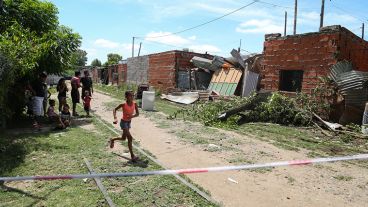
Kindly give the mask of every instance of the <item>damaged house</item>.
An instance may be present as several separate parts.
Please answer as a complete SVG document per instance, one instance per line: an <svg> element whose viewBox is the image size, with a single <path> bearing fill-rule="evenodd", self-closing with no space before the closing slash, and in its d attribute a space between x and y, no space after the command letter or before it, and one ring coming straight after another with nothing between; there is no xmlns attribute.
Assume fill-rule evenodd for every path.
<svg viewBox="0 0 368 207"><path fill-rule="evenodd" d="M365 82L367 81L368 63L368 42L357 36L346 28L339 26L330 26L321 28L319 32L309 33L282 37L281 34L269 34L265 36L264 49L264 58L261 69L261 87L266 90L291 92L291 93L299 91L307 93L311 93L318 83L320 77L329 77L334 81L343 97L344 101L336 104L344 105L343 109L339 111L339 121L344 123L353 122L361 122L361 118L364 108L364 104L368 99ZM341 64L340 61L347 61L351 64ZM352 118L353 114L357 114L357 118Z"/></svg>

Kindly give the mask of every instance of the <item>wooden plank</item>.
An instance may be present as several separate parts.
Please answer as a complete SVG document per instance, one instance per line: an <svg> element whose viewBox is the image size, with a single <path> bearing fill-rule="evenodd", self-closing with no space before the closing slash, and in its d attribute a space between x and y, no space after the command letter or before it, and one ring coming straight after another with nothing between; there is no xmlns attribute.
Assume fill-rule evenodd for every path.
<svg viewBox="0 0 368 207"><path fill-rule="evenodd" d="M94 179L96 183L96 184L102 193L105 199L110 207L116 207L112 200L111 199L108 195L108 194L102 183L100 178L94 178ZM84 157L84 161L90 173L93 174L95 173L89 161L85 158Z"/></svg>

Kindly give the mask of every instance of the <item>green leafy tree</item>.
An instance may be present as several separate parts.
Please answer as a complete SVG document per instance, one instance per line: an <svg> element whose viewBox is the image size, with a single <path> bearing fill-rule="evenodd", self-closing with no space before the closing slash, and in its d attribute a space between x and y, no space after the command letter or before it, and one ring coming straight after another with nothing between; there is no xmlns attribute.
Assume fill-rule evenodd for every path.
<svg viewBox="0 0 368 207"><path fill-rule="evenodd" d="M71 57L71 63L76 66L85 66L88 59L87 56L87 52L83 50L79 49L73 53Z"/></svg>
<svg viewBox="0 0 368 207"><path fill-rule="evenodd" d="M94 66L101 67L102 63L101 65L101 61L96 58L97 59L95 59L91 62L91 66Z"/></svg>
<svg viewBox="0 0 368 207"><path fill-rule="evenodd" d="M0 90L0 116L10 116L12 113L21 111L24 104L24 84L28 81L37 78L37 74L42 71L50 73L60 73L68 69L73 63L72 54L80 47L81 41L81 37L69 28L59 24L57 16L58 10L52 3L39 0L4 0L0 14L0 77L1 81Z"/></svg>
<svg viewBox="0 0 368 207"><path fill-rule="evenodd" d="M111 53L107 55L107 60L104 64L104 66L112 65L114 64L118 64L119 61L122 60L122 56L121 56L118 54Z"/></svg>

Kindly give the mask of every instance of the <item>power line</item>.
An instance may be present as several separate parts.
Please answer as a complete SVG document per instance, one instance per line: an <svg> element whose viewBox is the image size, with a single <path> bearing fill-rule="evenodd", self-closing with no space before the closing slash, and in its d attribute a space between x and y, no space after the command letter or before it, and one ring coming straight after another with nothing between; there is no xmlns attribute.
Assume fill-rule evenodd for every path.
<svg viewBox="0 0 368 207"><path fill-rule="evenodd" d="M221 16L211 20L195 26L179 31L172 33L169 34L156 36L150 37L148 38L159 38L174 35L181 33L198 28L211 23L215 21L219 20L234 13L239 11L259 1L260 0L253 0L252 2L235 10L232 11ZM135 37L138 38L146 38L144 37Z"/></svg>
<svg viewBox="0 0 368 207"><path fill-rule="evenodd" d="M367 22L368 20L365 20L357 16L353 15L348 11L333 4L331 4L331 6L348 14L363 22Z"/></svg>

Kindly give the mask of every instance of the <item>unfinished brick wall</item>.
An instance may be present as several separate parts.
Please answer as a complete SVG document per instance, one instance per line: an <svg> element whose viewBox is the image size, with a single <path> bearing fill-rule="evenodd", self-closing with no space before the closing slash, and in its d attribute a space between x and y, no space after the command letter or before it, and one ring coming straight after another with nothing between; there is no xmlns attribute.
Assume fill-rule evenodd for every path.
<svg viewBox="0 0 368 207"><path fill-rule="evenodd" d="M126 83L127 79L127 64L125 63L121 64L118 64L118 84L121 85L125 83Z"/></svg>
<svg viewBox="0 0 368 207"><path fill-rule="evenodd" d="M367 50L361 49L367 46L367 41L361 41L356 35L353 39L352 33L346 29L338 26L332 26L321 30L321 32L283 37L278 34L266 35L266 40L264 43L264 61L263 59L261 74L263 77L261 84L264 89L273 91L280 90L280 71L295 70L303 70L302 86L301 91L309 94L319 81L318 77L323 77L329 74L331 66L342 60L350 60L358 68L362 70L367 69Z"/></svg>
<svg viewBox="0 0 368 207"><path fill-rule="evenodd" d="M213 57L210 55L183 51L179 51L175 50L176 51L171 51L149 55L149 65L148 76L149 84L162 91L167 93L167 89L171 88L175 88L177 84L176 81L176 77L177 71L182 70L187 70L195 67L190 61L194 56L197 56L211 58Z"/></svg>
<svg viewBox="0 0 368 207"><path fill-rule="evenodd" d="M339 59L342 60L348 60L352 62L356 70L364 71L368 71L368 42L355 35L355 34L344 28L342 28L341 37L339 47Z"/></svg>
<svg viewBox="0 0 368 207"><path fill-rule="evenodd" d="M175 69L176 64L175 51L171 51L167 52L154 54L149 55L148 83L152 86L159 90L164 91L168 88L173 87L175 87L175 77L176 67Z"/></svg>

